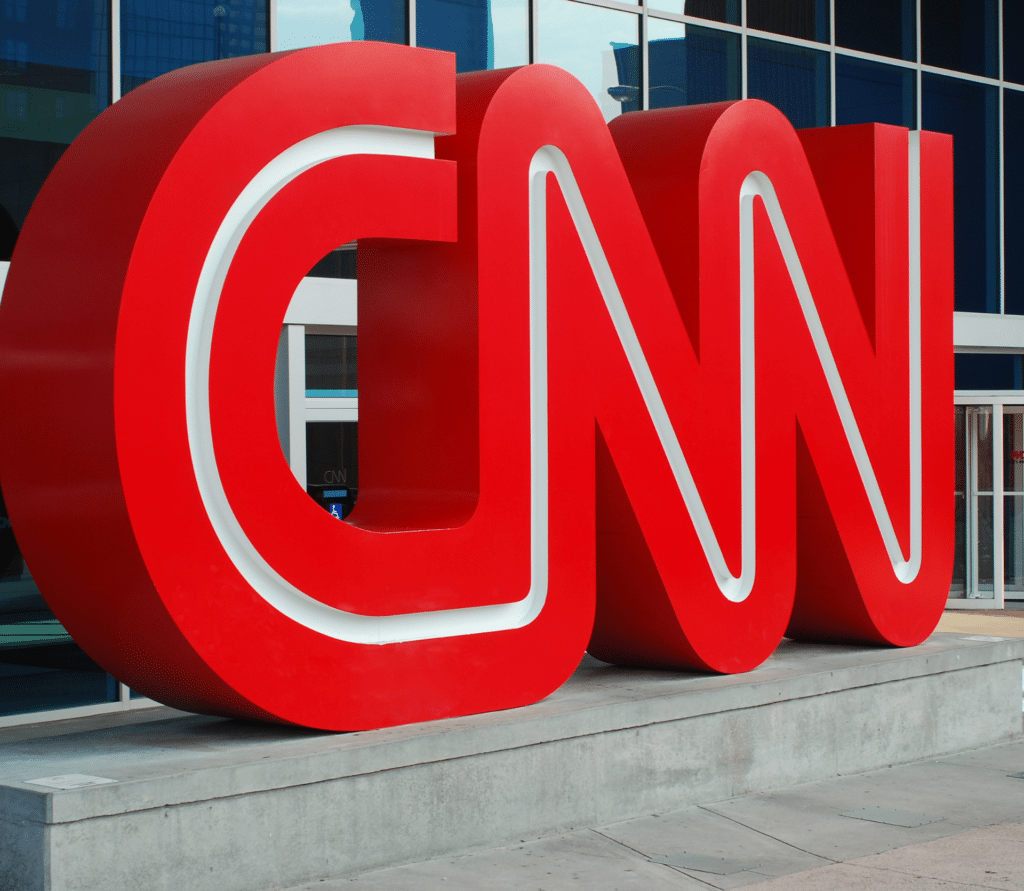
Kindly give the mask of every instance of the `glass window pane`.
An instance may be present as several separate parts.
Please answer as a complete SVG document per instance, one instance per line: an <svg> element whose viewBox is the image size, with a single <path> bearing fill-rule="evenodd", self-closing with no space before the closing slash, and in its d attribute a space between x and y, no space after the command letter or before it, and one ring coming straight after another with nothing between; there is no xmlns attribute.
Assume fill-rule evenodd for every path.
<svg viewBox="0 0 1024 891"><path fill-rule="evenodd" d="M14 240L40 188L68 144L109 103L109 19L107 3L71 4L50 0L7 0L0 5L0 260L9 260Z"/></svg>
<svg viewBox="0 0 1024 891"><path fill-rule="evenodd" d="M790 120L795 128L829 126L829 57L827 53L755 38L748 38L748 97L762 99L778 107Z"/></svg>
<svg viewBox="0 0 1024 891"><path fill-rule="evenodd" d="M741 24L740 9L740 0L649 0L649 8L653 10L660 10L678 14L682 14L711 21L723 22L736 25Z"/></svg>
<svg viewBox="0 0 1024 891"><path fill-rule="evenodd" d="M954 356L955 390L1017 390L1024 389L1022 378L1022 356L1007 354L976 354L958 353Z"/></svg>
<svg viewBox="0 0 1024 891"><path fill-rule="evenodd" d="M740 98L740 39L737 35L680 23L650 18L648 22L649 54L649 108L706 103Z"/></svg>
<svg viewBox="0 0 1024 891"><path fill-rule="evenodd" d="M916 104L915 75L913 71L894 66L836 55L836 121L837 125L878 122L911 128L915 128L915 108Z"/></svg>
<svg viewBox="0 0 1024 891"><path fill-rule="evenodd" d="M306 275L310 277L344 279L353 280L357 278L357 250L354 242L333 250L314 265Z"/></svg>
<svg viewBox="0 0 1024 891"><path fill-rule="evenodd" d="M997 0L921 0L921 24L922 60L924 64L991 77L998 77L997 26Z"/></svg>
<svg viewBox="0 0 1024 891"><path fill-rule="evenodd" d="M99 703L116 700L116 682L91 661L73 641L48 608L23 561L0 492L0 716Z"/></svg>
<svg viewBox="0 0 1024 891"><path fill-rule="evenodd" d="M267 4L263 0L222 0L218 4L201 0L177 0L173 3L154 3L149 0L121 0L121 86L122 94L157 76L194 63L261 53L268 50Z"/></svg>
<svg viewBox="0 0 1024 891"><path fill-rule="evenodd" d="M1004 150L1004 271L1005 277L1004 312L1024 315L1024 252L1018 248L1024 243L1024 94L1007 88L1004 92L1004 119L1003 128Z"/></svg>
<svg viewBox="0 0 1024 891"><path fill-rule="evenodd" d="M416 45L456 52L456 67L459 72L518 66L528 63L528 5L526 0L416 0Z"/></svg>
<svg viewBox="0 0 1024 891"><path fill-rule="evenodd" d="M540 0L539 61L559 66L569 71L588 88L608 121L625 111L638 110L641 106L639 71L639 19L636 14L575 3L570 0Z"/></svg>
<svg viewBox="0 0 1024 891"><path fill-rule="evenodd" d="M749 28L810 40L829 42L829 0L747 0L747 24Z"/></svg>
<svg viewBox="0 0 1024 891"><path fill-rule="evenodd" d="M306 333L305 338L305 381L307 397L338 397L353 398L357 396L357 335L312 334Z"/></svg>
<svg viewBox="0 0 1024 891"><path fill-rule="evenodd" d="M954 525L955 535L953 568L950 597L966 597L966 489L966 406L958 405L954 407L954 429L955 433L954 448L955 479L954 488Z"/></svg>
<svg viewBox="0 0 1024 891"><path fill-rule="evenodd" d="M912 61L916 59L916 9L914 0L839 0L835 0L835 15L836 43L840 46L871 53Z"/></svg>
<svg viewBox="0 0 1024 891"><path fill-rule="evenodd" d="M1024 83L1024 3L1016 2L1003 2L1002 14L1003 79L1019 83Z"/></svg>
<svg viewBox="0 0 1024 891"><path fill-rule="evenodd" d="M1004 495L1004 580L1006 596L1020 598L1024 592L1024 407L1008 407L1004 408L1003 426L1004 493L1015 493Z"/></svg>
<svg viewBox="0 0 1024 891"><path fill-rule="evenodd" d="M954 138L955 273L955 307L957 311L1000 312L999 256L998 157L998 88L981 84L925 73L922 82L922 125L924 129L952 134Z"/></svg>
<svg viewBox="0 0 1024 891"><path fill-rule="evenodd" d="M335 517L342 520L352 511L358 495L358 422L311 422L306 424L307 456L307 491L314 500Z"/></svg>
<svg viewBox="0 0 1024 891"><path fill-rule="evenodd" d="M353 40L372 40L396 43L407 43L407 21L405 0L277 0L278 49L283 50Z"/></svg>

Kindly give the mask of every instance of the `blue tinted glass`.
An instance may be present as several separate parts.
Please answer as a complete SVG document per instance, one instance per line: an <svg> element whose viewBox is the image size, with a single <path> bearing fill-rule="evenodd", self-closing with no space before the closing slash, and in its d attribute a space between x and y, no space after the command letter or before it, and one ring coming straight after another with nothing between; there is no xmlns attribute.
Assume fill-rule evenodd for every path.
<svg viewBox="0 0 1024 891"><path fill-rule="evenodd" d="M835 16L836 42L839 46L885 56L912 61L916 59L916 0L835 0Z"/></svg>
<svg viewBox="0 0 1024 891"><path fill-rule="evenodd" d="M456 64L458 72L517 66L528 63L528 5L526 0L416 0L416 41L418 46L447 50L456 53Z"/></svg>
<svg viewBox="0 0 1024 891"><path fill-rule="evenodd" d="M740 38L736 35L680 23L649 18L648 23L649 53L649 107L656 108L721 101L740 98Z"/></svg>
<svg viewBox="0 0 1024 891"><path fill-rule="evenodd" d="M1022 380L1022 359L1021 355L997 354L955 354L955 390L1019 390L1024 388Z"/></svg>
<svg viewBox="0 0 1024 891"><path fill-rule="evenodd" d="M997 38L998 17L996 0L921 0L921 24L922 58L924 64L991 77L998 77L998 61ZM1021 0L1010 0L1017 4Z"/></svg>
<svg viewBox="0 0 1024 891"><path fill-rule="evenodd" d="M999 255L998 158L998 88L925 73L922 82L922 125L924 129L952 134L954 138L955 276L955 308L960 311L999 312L1000 306Z"/></svg>
<svg viewBox="0 0 1024 891"><path fill-rule="evenodd" d="M1004 79L1018 83L1024 83L1024 3L1016 2L1005 2L1003 6L1002 19L1003 73Z"/></svg>
<svg viewBox="0 0 1024 891"><path fill-rule="evenodd" d="M810 40L829 42L829 0L747 0L747 24L749 28Z"/></svg>
<svg viewBox="0 0 1024 891"><path fill-rule="evenodd" d="M218 4L206 0L121 0L121 87L123 95L144 82L175 69L196 63L266 52L268 48L267 8L265 0L222 0Z"/></svg>
<svg viewBox="0 0 1024 891"><path fill-rule="evenodd" d="M652 9L661 10L677 14L685 14L692 17L737 25L741 24L740 8L741 0L649 0L648 6Z"/></svg>
<svg viewBox="0 0 1024 891"><path fill-rule="evenodd" d="M916 101L914 72L894 66L836 55L836 123L840 125L878 122L911 128L915 127L915 109Z"/></svg>
<svg viewBox="0 0 1024 891"><path fill-rule="evenodd" d="M116 698L116 683L81 651L52 614L27 570L14 537L3 498L0 491L0 715L14 714L105 702Z"/></svg>
<svg viewBox="0 0 1024 891"><path fill-rule="evenodd" d="M1024 314L1024 252L1019 247L1024 244L1024 94L1010 89L1004 91L1003 123L1004 155L1004 269L1005 278L1004 309L1007 313Z"/></svg>
<svg viewBox="0 0 1024 891"><path fill-rule="evenodd" d="M748 97L766 100L780 109L796 128L829 126L829 58L827 53L750 37L748 41Z"/></svg>
<svg viewBox="0 0 1024 891"><path fill-rule="evenodd" d="M639 67L639 17L634 13L591 6L566 0L540 0L539 61L559 66L569 71L588 88L608 120L625 111L638 110L641 105Z"/></svg>
<svg viewBox="0 0 1024 891"><path fill-rule="evenodd" d="M15 232L20 228L39 189L68 144L109 102L109 20L106 4L71 0L4 0L0 5L0 259L9 259Z"/></svg>
<svg viewBox="0 0 1024 891"><path fill-rule="evenodd" d="M277 49L283 50L353 40L371 40L405 44L407 36L407 20L405 0L277 0Z"/></svg>

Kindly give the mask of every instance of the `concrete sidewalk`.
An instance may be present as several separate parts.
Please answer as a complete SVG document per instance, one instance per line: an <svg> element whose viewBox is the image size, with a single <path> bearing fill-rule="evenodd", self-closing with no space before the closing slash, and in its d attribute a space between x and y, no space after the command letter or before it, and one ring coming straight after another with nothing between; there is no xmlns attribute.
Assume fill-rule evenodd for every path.
<svg viewBox="0 0 1024 891"><path fill-rule="evenodd" d="M405 891L501 889L520 891L625 891L633 888L654 891L745 888L771 891L826 891L998 889L1024 891L1024 775L1024 739L960 754L734 798L569 833L472 854L369 872L350 878L301 886L293 891ZM937 630L972 635L1024 637L1024 618L1018 612L978 614L947 611Z"/></svg>
<svg viewBox="0 0 1024 891"><path fill-rule="evenodd" d="M692 807L467 855L365 873L356 877L301 886L302 891L401 891L503 889L519 891L606 891L732 888L820 891L824 889L920 889L924 891L953 891L957 889L998 889L1024 891L1024 778L1011 776L1024 770L1024 739L971 752Z"/></svg>

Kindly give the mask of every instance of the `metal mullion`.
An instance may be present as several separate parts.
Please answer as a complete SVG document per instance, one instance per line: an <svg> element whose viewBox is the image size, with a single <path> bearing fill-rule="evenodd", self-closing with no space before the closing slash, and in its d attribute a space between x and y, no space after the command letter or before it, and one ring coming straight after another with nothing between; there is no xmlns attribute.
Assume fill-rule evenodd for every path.
<svg viewBox="0 0 1024 891"><path fill-rule="evenodd" d="M915 7L915 72L916 84L915 88L916 98L915 120L919 131L923 129L922 68L921 62L922 58L921 11L921 0L916 0Z"/></svg>
<svg viewBox="0 0 1024 891"><path fill-rule="evenodd" d="M998 111L999 191L999 255L1000 293L1000 314L1005 314L1005 284L1005 183L1005 145L1004 122L1004 90L1000 86L999 93Z"/></svg>
<svg viewBox="0 0 1024 891"><path fill-rule="evenodd" d="M674 13L666 10L654 9L649 9L649 14L651 18L662 19L696 26L703 28L735 34L742 34L742 26L727 23L708 20L686 14Z"/></svg>
<svg viewBox="0 0 1024 891"><path fill-rule="evenodd" d="M642 0L641 13L639 26L640 48L640 82L641 110L649 110L649 53L648 30L648 0Z"/></svg>
<svg viewBox="0 0 1024 891"><path fill-rule="evenodd" d="M746 0L741 0L741 24L740 28L741 40L741 99L746 100L748 97L748 44L747 21L747 5Z"/></svg>
<svg viewBox="0 0 1024 891"><path fill-rule="evenodd" d="M539 0L529 0L528 11L528 59L530 64L536 64L539 60Z"/></svg>
<svg viewBox="0 0 1024 891"><path fill-rule="evenodd" d="M121 54L120 31L120 0L110 0L109 7L110 35L109 44L110 60L109 64L110 80L109 96L111 105L121 98Z"/></svg>
<svg viewBox="0 0 1024 891"><path fill-rule="evenodd" d="M1001 83L1005 80L1004 70L1003 48L1004 46L1003 31L1003 4L1002 0L997 0L997 41L998 63L998 77Z"/></svg>
<svg viewBox="0 0 1024 891"><path fill-rule="evenodd" d="M276 52L278 48L277 4L277 0L267 0L268 41L268 52Z"/></svg>
<svg viewBox="0 0 1024 891"><path fill-rule="evenodd" d="M830 32L830 42L829 46L830 58L830 107L829 116L830 126L836 126L836 45L835 22L835 0L829 0L829 10L830 20L829 24Z"/></svg>
<svg viewBox="0 0 1024 891"><path fill-rule="evenodd" d="M306 489L306 453L305 380L305 325L285 325L287 336L289 461L292 472L302 488Z"/></svg>
<svg viewBox="0 0 1024 891"><path fill-rule="evenodd" d="M571 0L571 2L611 9L619 10L632 13L637 14L639 10L636 3L617 2L617 0Z"/></svg>
<svg viewBox="0 0 1024 891"><path fill-rule="evenodd" d="M123 701L97 703L9 715L0 715L0 728L6 728L53 721L61 721L107 714L117 714L144 709L165 707L160 703L147 698L136 698L129 702Z"/></svg>
<svg viewBox="0 0 1024 891"><path fill-rule="evenodd" d="M409 46L414 47L417 45L416 40L416 0L407 0L407 42Z"/></svg>
<svg viewBox="0 0 1024 891"><path fill-rule="evenodd" d="M1002 608L1004 604L1004 538L1003 534L1004 520L1003 444L1003 406L1001 402L994 402L992 406L992 450L993 472L992 488L993 510L992 526L993 530L993 605L997 608Z"/></svg>
<svg viewBox="0 0 1024 891"><path fill-rule="evenodd" d="M893 58L863 51L844 47L839 47L836 45L836 53L848 57L866 61L889 65L909 70L916 70L918 66L916 62Z"/></svg>
<svg viewBox="0 0 1024 891"><path fill-rule="evenodd" d="M820 52L828 52L830 45L821 42L800 38L752 29L744 28L744 31L753 37L757 38L813 50Z"/></svg>
<svg viewBox="0 0 1024 891"><path fill-rule="evenodd" d="M1005 278L1005 168L1004 101L1003 4L1000 0L997 4L997 32L998 74L1000 83L998 109L999 161L999 241L1000 307L1000 314L1005 314L1006 283Z"/></svg>
<svg viewBox="0 0 1024 891"><path fill-rule="evenodd" d="M955 78L985 85L993 86L997 86L1001 85L1001 81L997 78L990 77L952 70L929 65L922 64L918 67L924 72L942 76Z"/></svg>
<svg viewBox="0 0 1024 891"><path fill-rule="evenodd" d="M978 420L978 412L966 411L965 416L965 448L967 459L965 497L965 600L978 599L978 578L976 554L978 546L977 530L978 512L977 460L978 440L977 434Z"/></svg>

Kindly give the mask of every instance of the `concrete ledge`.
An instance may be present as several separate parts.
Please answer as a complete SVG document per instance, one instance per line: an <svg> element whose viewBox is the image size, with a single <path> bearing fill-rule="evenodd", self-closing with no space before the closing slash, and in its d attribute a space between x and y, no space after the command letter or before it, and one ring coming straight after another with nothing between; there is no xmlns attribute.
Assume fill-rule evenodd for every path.
<svg viewBox="0 0 1024 891"><path fill-rule="evenodd" d="M524 709L373 732L333 735L197 716L26 742L0 743L0 890L49 891L77 888L255 891L286 886L558 832L996 743L1020 736L1023 641L969 640L939 633L912 651L785 643L763 667L746 675L727 677L620 669L587 659L563 688L543 702ZM113 783L63 791L26 784L28 779L80 773L112 779Z"/></svg>

